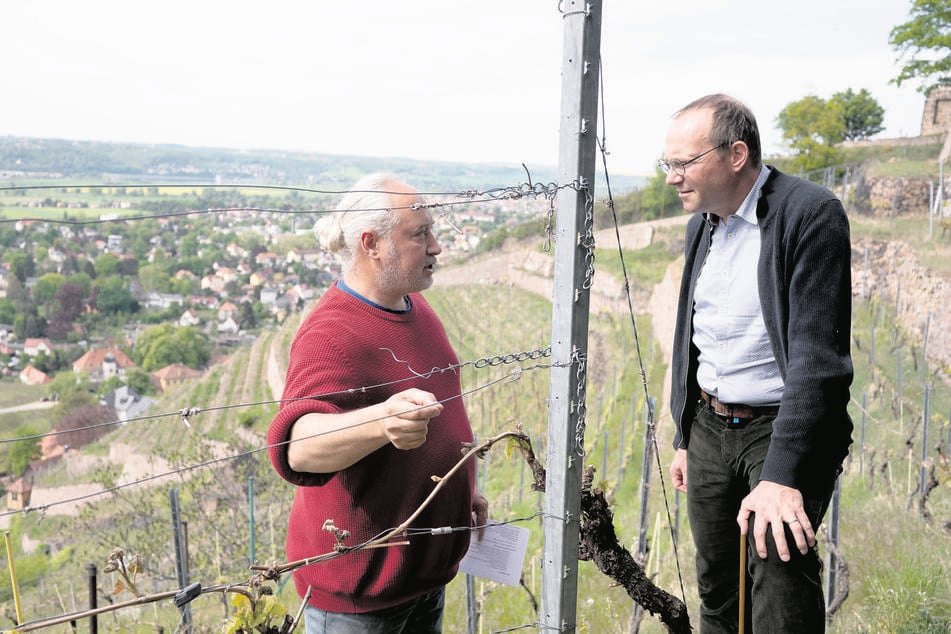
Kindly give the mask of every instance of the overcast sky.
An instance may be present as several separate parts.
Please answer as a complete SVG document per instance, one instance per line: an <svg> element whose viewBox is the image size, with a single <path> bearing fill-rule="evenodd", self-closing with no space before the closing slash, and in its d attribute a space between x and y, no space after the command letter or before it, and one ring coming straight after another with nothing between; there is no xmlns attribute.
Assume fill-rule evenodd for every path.
<svg viewBox="0 0 951 634"><path fill-rule="evenodd" d="M481 0L475 3L449 0L277 0L249 2L242 0L1 0L0 11L3 89L0 93L0 135L249 148L293 149L328 153L557 166L564 24L556 0ZM811 94L827 99L837 91L867 89L885 110L885 138L918 134L924 101L914 85L890 85L900 68L887 40L891 28L908 20L912 0L801 0L794 2L743 0L603 0L602 53L605 127L611 171L649 175L660 155L671 112L708 92L728 92L749 104L758 118L767 156L784 151L775 121L783 106Z"/></svg>

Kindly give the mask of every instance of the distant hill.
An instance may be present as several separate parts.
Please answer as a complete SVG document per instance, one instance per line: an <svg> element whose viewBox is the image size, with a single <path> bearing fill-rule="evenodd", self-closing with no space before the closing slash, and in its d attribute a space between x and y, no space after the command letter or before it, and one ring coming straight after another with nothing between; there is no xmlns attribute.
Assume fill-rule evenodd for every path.
<svg viewBox="0 0 951 634"><path fill-rule="evenodd" d="M362 175L374 171L390 171L406 177L419 190L432 192L480 190L513 185L528 181L529 175L521 165L424 161L395 157L370 157L277 150L248 150L165 145L122 143L2 136L0 140L0 178L9 182L33 182L40 179L87 179L91 181L121 184L155 184L188 182L212 184L282 185L344 189ZM610 173L612 191L621 193L637 189L645 180L641 177ZM554 156L552 166L528 166L533 182L552 182L557 180ZM598 174L598 182L603 183L603 175Z"/></svg>

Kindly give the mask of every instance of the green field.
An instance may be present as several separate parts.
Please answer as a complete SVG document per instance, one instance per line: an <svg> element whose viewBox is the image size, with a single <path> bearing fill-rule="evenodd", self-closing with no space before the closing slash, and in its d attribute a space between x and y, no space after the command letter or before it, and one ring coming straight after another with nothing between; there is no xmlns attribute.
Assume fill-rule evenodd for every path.
<svg viewBox="0 0 951 634"><path fill-rule="evenodd" d="M141 215L141 211L130 209L97 208L93 207L81 208L25 207L13 207L5 206L0 208L0 217L11 220L26 219L35 219L51 221L64 220L93 220L105 217L114 217L118 218Z"/></svg>

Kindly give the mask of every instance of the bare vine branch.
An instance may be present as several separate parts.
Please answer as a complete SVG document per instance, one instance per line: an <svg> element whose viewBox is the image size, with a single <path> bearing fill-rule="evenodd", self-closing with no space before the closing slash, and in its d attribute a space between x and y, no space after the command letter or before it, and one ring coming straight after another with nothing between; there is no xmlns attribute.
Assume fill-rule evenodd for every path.
<svg viewBox="0 0 951 634"><path fill-rule="evenodd" d="M834 559L835 563L836 581L836 594L829 602L826 611L826 620L830 621L835 614L848 597L850 589L849 567L837 546L830 538L828 527L824 525L819 529L819 537L822 542Z"/></svg>
<svg viewBox="0 0 951 634"><path fill-rule="evenodd" d="M595 469L589 465L584 471L582 484L579 559L594 561L599 570L624 588L632 599L646 610L658 616L669 632L680 634L691 633L688 611L683 601L658 587L650 580L630 552L619 544L613 522L613 516L602 490L592 487Z"/></svg>

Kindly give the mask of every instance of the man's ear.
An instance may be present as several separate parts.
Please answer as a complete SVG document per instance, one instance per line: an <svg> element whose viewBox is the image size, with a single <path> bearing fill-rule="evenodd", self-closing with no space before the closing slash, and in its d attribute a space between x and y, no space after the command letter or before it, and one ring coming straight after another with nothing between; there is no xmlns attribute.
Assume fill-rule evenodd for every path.
<svg viewBox="0 0 951 634"><path fill-rule="evenodd" d="M380 238L374 231L364 231L360 237L360 242L361 248L367 256L373 258L378 257L380 249Z"/></svg>
<svg viewBox="0 0 951 634"><path fill-rule="evenodd" d="M737 173L741 171L747 166L749 159L749 149L747 145L744 141L736 141L730 145L730 159L732 168Z"/></svg>

